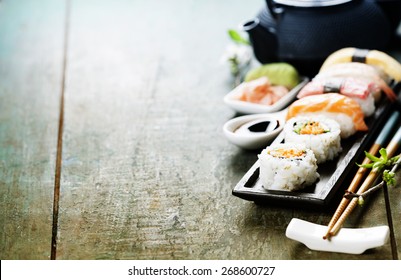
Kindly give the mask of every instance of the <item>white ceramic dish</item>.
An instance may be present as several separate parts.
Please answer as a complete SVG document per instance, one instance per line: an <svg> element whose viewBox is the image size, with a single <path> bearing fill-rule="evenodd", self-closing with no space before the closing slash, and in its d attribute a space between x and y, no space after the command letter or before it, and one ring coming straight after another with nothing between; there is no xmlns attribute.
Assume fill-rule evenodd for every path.
<svg viewBox="0 0 401 280"><path fill-rule="evenodd" d="M330 240L324 240L323 237L327 231L327 226L319 225L299 219L293 218L288 226L286 230L286 236L291 239L298 241L306 245L311 250L334 252L353 254L361 254L367 250L385 245L388 241L389 237L389 226L381 226L366 228L342 228L335 237L334 235Z"/></svg>
<svg viewBox="0 0 401 280"><path fill-rule="evenodd" d="M255 114L243 116L232 119L228 121L224 124L223 129L224 134L229 141L234 144L242 148L251 150L263 148L267 146L269 142L273 141L282 130L284 126L285 120L285 111L281 111L276 113L260 114ZM258 123L268 121L272 125L264 132L252 132L249 130L247 128Z"/></svg>
<svg viewBox="0 0 401 280"><path fill-rule="evenodd" d="M259 104L238 100L238 96L240 95L242 91L243 83L238 86L225 96L223 100L226 104L239 113L248 114L255 114L266 113L277 112L283 109L288 106L291 102L295 100L296 96L301 89L310 79L303 77L300 83L295 87L286 95L272 105L265 105Z"/></svg>

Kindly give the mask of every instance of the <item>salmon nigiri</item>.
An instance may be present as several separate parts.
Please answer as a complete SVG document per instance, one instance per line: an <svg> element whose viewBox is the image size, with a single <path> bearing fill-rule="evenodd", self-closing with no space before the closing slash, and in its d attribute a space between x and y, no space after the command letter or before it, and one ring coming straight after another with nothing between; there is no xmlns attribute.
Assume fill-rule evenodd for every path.
<svg viewBox="0 0 401 280"><path fill-rule="evenodd" d="M286 118L287 120L296 116L319 114L333 119L339 123L341 132L341 138L346 138L352 135L357 131L366 131L368 128L364 120L364 114L358 102L346 96L335 93L329 93L327 94L307 96L294 102L289 106Z"/></svg>
<svg viewBox="0 0 401 280"><path fill-rule="evenodd" d="M380 88L373 82L364 79L349 77L330 77L326 79L312 80L301 89L297 96L299 99L307 96L319 94L332 93L339 93L349 97L353 99L358 102L361 107L363 112L366 117L371 116L375 110L375 106L374 97L376 94L380 94Z"/></svg>

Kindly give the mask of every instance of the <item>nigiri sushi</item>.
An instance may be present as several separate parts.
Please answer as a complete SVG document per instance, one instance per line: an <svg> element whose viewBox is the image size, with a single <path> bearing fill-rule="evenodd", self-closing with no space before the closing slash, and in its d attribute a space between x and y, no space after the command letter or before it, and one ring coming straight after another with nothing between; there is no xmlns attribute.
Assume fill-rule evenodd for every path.
<svg viewBox="0 0 401 280"><path fill-rule="evenodd" d="M340 124L341 138L347 138L358 131L367 131L368 128L364 120L364 114L359 104L355 100L343 95L335 93L327 93L329 94L313 95L302 98L294 102L289 106L286 118L288 120L296 116L313 115L319 114L335 120Z"/></svg>
<svg viewBox="0 0 401 280"><path fill-rule="evenodd" d="M313 80L317 81L321 80L325 80L329 78L336 77L352 77L366 80L367 81L376 83L379 88L386 94L388 98L392 101L396 100L397 96L391 88L387 83L388 79L387 79L385 74L379 69L367 64L356 62L350 62L348 63L343 63L335 64L323 70L316 75ZM380 96L375 96L375 100L378 100Z"/></svg>
<svg viewBox="0 0 401 280"><path fill-rule="evenodd" d="M373 82L362 79L356 78L333 77L325 80L323 79L313 80L304 86L300 91L296 97L301 98L312 95L328 93L339 93L349 97L353 99L358 102L362 109L366 118L374 113L375 109L374 95L380 92L380 88Z"/></svg>
<svg viewBox="0 0 401 280"><path fill-rule="evenodd" d="M374 66L383 70L386 74L397 82L401 81L401 64L395 59L386 53L382 52L378 50L373 50L361 49L348 47L336 51L329 55L322 65L321 70L331 66L338 63L350 62L352 61L365 63Z"/></svg>

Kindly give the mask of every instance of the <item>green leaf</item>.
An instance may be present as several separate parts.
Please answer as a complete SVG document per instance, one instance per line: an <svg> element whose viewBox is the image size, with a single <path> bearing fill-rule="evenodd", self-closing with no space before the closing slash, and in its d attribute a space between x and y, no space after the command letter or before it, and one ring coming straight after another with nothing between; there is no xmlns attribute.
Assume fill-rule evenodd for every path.
<svg viewBox="0 0 401 280"><path fill-rule="evenodd" d="M236 30L230 29L229 28L228 33L229 35L232 40L237 43L240 44L250 45L249 41L241 36Z"/></svg>
<svg viewBox="0 0 401 280"><path fill-rule="evenodd" d="M395 156L390 159L389 160L389 164L392 165L396 164L400 157L401 156Z"/></svg>
<svg viewBox="0 0 401 280"><path fill-rule="evenodd" d="M371 161L375 162L380 161L380 158L376 157L373 155L365 151L365 156L371 160Z"/></svg>
<svg viewBox="0 0 401 280"><path fill-rule="evenodd" d="M367 164L362 164L364 165L360 164L358 164L357 163L358 167L368 168L372 168L374 163L371 163Z"/></svg>
<svg viewBox="0 0 401 280"><path fill-rule="evenodd" d="M374 170L375 168L380 169L383 167L383 162L379 161L377 163L376 161L373 165Z"/></svg>
<svg viewBox="0 0 401 280"><path fill-rule="evenodd" d="M386 161L388 160L387 152L385 148L381 148L379 151L379 152L385 162Z"/></svg>

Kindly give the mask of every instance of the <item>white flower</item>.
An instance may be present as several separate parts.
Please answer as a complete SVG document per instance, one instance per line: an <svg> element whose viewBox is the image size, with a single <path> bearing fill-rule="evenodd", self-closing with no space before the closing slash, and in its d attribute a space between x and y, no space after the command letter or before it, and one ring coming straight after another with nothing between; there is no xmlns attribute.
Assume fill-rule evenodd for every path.
<svg viewBox="0 0 401 280"><path fill-rule="evenodd" d="M246 45L233 44L229 44L226 49L221 59L222 64L223 63L236 61L238 67L240 68L244 66L248 65L252 58L252 50L250 46Z"/></svg>

